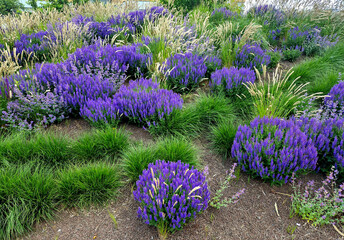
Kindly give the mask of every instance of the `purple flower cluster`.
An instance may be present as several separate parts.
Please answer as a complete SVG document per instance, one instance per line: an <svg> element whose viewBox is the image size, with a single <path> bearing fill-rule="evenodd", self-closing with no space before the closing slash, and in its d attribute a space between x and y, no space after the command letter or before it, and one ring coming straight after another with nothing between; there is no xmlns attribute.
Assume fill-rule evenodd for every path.
<svg viewBox="0 0 344 240"><path fill-rule="evenodd" d="M323 103L332 109L342 109L344 106L344 81L340 81L338 84L334 85L330 91L330 92L327 97L326 96Z"/></svg>
<svg viewBox="0 0 344 240"><path fill-rule="evenodd" d="M276 8L275 6L271 5L259 5L255 7L254 7L251 9L249 11L250 14L257 18L261 18L263 21L264 25L269 25L280 26L286 22L286 17L284 12Z"/></svg>
<svg viewBox="0 0 344 240"><path fill-rule="evenodd" d="M169 14L168 10L162 7L153 7L148 10L139 10L117 15L116 16L112 16L105 22L98 22L92 21L89 27L90 31L96 38L99 37L103 39L110 38L116 34L123 31L125 35L130 34L135 34L141 32L142 27L144 23L146 16L149 18L147 19L154 22L160 17Z"/></svg>
<svg viewBox="0 0 344 240"><path fill-rule="evenodd" d="M326 48L333 46L337 43L338 39L336 36L321 36L321 31L318 27L310 28L300 28L297 26L290 29L285 40L284 39L283 45L284 49L298 49L302 51L306 56L312 56L321 54Z"/></svg>
<svg viewBox="0 0 344 240"><path fill-rule="evenodd" d="M256 79L255 72L252 70L247 68L243 68L243 67L239 69L235 67L231 67L228 69L229 68L224 68L220 70L215 71L211 76L210 89L211 87L212 91L219 92L225 92L226 95L232 97L236 96L236 94L240 94L240 91L244 90L243 89L243 83L250 83L248 82L254 83L255 79Z"/></svg>
<svg viewBox="0 0 344 240"><path fill-rule="evenodd" d="M274 30L270 30L267 37L268 37L269 43L274 45L274 46L278 45L278 44L280 41L283 34L282 30L278 28Z"/></svg>
<svg viewBox="0 0 344 240"><path fill-rule="evenodd" d="M248 44L250 43L246 44L241 48L236 51L236 57L234 61L234 65L238 67L243 67L252 69L257 68L257 70L261 72L262 70L262 65L269 65L271 58L260 46L260 45L256 43L254 44Z"/></svg>
<svg viewBox="0 0 344 240"><path fill-rule="evenodd" d="M344 119L329 119L321 120L314 118L302 117L298 119L294 119L295 124L312 140L317 150L319 158L318 164L321 170L326 172L330 171L331 166L340 167L344 167Z"/></svg>
<svg viewBox="0 0 344 240"><path fill-rule="evenodd" d="M113 121L119 118L118 116L126 118L133 122L146 125L147 126L159 124L159 121L171 114L176 109L182 109L183 101L180 95L173 92L174 91L159 88L159 84L149 79L142 79L144 78L134 81L130 81L129 86L123 85L113 97L114 98L102 98L95 100L88 101L81 110L81 115L95 123L98 121L109 122Z"/></svg>
<svg viewBox="0 0 344 240"><path fill-rule="evenodd" d="M23 34L21 35L19 40L15 41L14 45L14 49L15 47L17 53L23 55L17 60L21 63L22 59L25 60L29 60L29 57L33 54L37 59L34 60L41 62L45 60L49 57L50 51L47 37L49 33L46 31L39 31L41 32L34 33L30 35Z"/></svg>
<svg viewBox="0 0 344 240"><path fill-rule="evenodd" d="M202 79L206 76L207 68L204 58L198 55L191 53L178 53L173 56L167 59L166 58L164 69L163 67L163 72L166 77L168 87L172 89L178 93L183 93L192 91L198 87Z"/></svg>
<svg viewBox="0 0 344 240"><path fill-rule="evenodd" d="M142 70L146 71L146 63L151 55L139 54L139 46L128 46L116 47L108 45L102 46L95 44L77 50L75 53L70 55L66 61L56 64L37 64L33 70L22 70L16 75L10 77L9 80L12 90L18 88L23 96L28 97L33 93L40 96L47 91L53 92L58 96L63 99L63 102L77 114L81 112L84 117L86 109L89 108L92 101L104 101L113 96L126 79L129 71L133 74L143 75ZM15 119L21 116L21 112L17 108L13 108L12 114L6 117ZM130 65L132 69L128 69ZM19 116L16 116L16 111Z"/></svg>
<svg viewBox="0 0 344 240"><path fill-rule="evenodd" d="M63 98L52 92L40 93L33 93L25 95L20 91L18 89L14 89L14 93L15 100L8 103L7 106L7 110L2 112L1 120L5 123L5 126L11 128L21 130L31 130L33 127L42 126L44 127L50 124L61 121L69 116L70 110L67 105Z"/></svg>
<svg viewBox="0 0 344 240"><path fill-rule="evenodd" d="M148 169L144 170L136 183L137 189L133 192L135 200L139 202L140 206L138 209L138 217L143 220L146 224L152 225L158 227L161 232L167 231L170 232L180 229L186 224L189 219L195 218L197 213L204 211L208 206L210 195L205 176L200 172L187 164L182 163L181 161L175 162L168 162L157 160L155 164L149 164Z"/></svg>
<svg viewBox="0 0 344 240"><path fill-rule="evenodd" d="M81 73L85 71L89 74L94 75L98 75L100 70L105 78L111 77L111 74L119 72L124 73L128 76L133 77L137 75L140 76L146 74L148 71L147 65L152 59L152 54L140 54L140 45L136 45L122 46L118 47L109 45L102 46L98 44L93 45L87 46L76 50L75 53L71 54L64 63L65 67L68 72L73 72L75 71ZM109 77L105 75L110 74Z"/></svg>
<svg viewBox="0 0 344 240"><path fill-rule="evenodd" d="M266 117L260 118L258 117L251 122L249 126L245 125L238 128L232 148L232 156L237 160L243 171L247 172L253 175L272 182L273 183L281 184L286 183L291 180L291 175L307 170L315 170L318 158L316 149L311 139L296 126L293 121L276 118L270 118Z"/></svg>
<svg viewBox="0 0 344 240"><path fill-rule="evenodd" d="M232 12L232 11L224 7L220 7L222 8L216 8L212 13L209 19L210 22L216 23L220 23L224 21L224 20L233 19L237 17L239 15L235 12Z"/></svg>

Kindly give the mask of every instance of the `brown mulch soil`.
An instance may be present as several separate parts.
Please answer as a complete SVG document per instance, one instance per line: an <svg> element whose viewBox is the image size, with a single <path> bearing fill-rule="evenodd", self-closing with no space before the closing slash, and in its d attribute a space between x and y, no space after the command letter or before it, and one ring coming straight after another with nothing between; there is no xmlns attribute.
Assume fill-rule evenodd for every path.
<svg viewBox="0 0 344 240"><path fill-rule="evenodd" d="M229 240L234 239L252 239L256 240L283 239L325 240L344 239L330 226L316 228L298 217L289 218L290 206L290 197L279 193L292 194L292 189L290 185L285 185L281 187L273 186L258 179L251 179L242 172L239 178L231 183L231 187L225 192L225 196L230 197L244 187L246 191L237 204L230 205L219 210L210 207L203 213L198 216L181 230L172 235L168 239L184 240L217 239ZM134 201L130 185L122 188L121 192L118 198L108 206L103 208L85 210L75 209L61 210L54 220L38 224L33 232L21 239L40 240L82 240L91 239L112 240L159 239L156 229L141 222L137 217L138 204ZM226 176L226 171L230 169L232 162L228 161L225 162L208 149L209 143L205 140L194 142L202 151L201 162L209 167L209 184L212 194L219 188L221 183ZM152 141L151 135L139 128L124 124L125 129L131 132L134 140ZM303 182L313 179L318 182L322 180L322 176L315 174L302 177ZM115 216L117 223L117 228L109 215L108 210ZM69 129L88 129L77 127ZM293 233L287 229L295 229ZM275 208L277 204L278 214Z"/></svg>

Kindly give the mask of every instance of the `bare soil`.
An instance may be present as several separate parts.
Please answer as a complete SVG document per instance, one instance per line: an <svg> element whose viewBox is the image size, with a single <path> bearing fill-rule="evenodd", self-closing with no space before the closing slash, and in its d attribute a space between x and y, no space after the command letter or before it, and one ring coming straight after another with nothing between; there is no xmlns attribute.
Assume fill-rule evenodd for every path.
<svg viewBox="0 0 344 240"><path fill-rule="evenodd" d="M290 219L290 197L283 194L292 194L292 189L290 185L285 185L281 187L273 186L258 179L250 179L245 173L240 173L240 177L232 182L231 186L225 193L225 197L230 197L243 187L247 191L236 204L218 210L210 207L203 213L199 215L181 230L169 236L169 239L181 240L188 239L192 240L209 239L252 239L256 240L277 239L331 240L344 239L330 226L326 226L317 228L296 216ZM131 185L122 188L121 192L117 199L104 208L80 209L70 209L60 210L54 220L37 224L33 232L21 239L40 240L74 240L99 239L103 240L112 239L124 240L147 239L159 239L157 231L154 227L148 226L139 220L136 213L138 205L133 198ZM208 149L209 143L205 140L196 140L195 144L199 147L202 153L201 159L203 164L209 166L209 184L212 194L219 188L233 162L223 160ZM152 137L142 129L127 124L122 127L133 133L132 138L136 140L152 141ZM323 175L315 174L302 177L303 182L313 179L318 182L322 181ZM67 130L71 129L77 133L82 130L89 130L84 124L80 123L74 127L69 126ZM116 217L117 227L110 217L109 211Z"/></svg>

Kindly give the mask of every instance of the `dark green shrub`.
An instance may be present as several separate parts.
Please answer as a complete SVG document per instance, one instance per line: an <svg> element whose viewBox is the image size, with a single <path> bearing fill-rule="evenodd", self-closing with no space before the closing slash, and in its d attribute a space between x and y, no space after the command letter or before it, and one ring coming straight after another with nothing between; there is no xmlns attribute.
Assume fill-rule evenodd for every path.
<svg viewBox="0 0 344 240"><path fill-rule="evenodd" d="M169 7L175 8L178 10L182 10L185 15L187 13L196 7L201 4L201 0L173 0L171 6ZM165 5L169 5L170 0L160 0L161 3Z"/></svg>
<svg viewBox="0 0 344 240"><path fill-rule="evenodd" d="M270 56L270 63L268 64L268 68L276 68L278 64L281 60L282 56L281 52L277 51L268 51L266 54Z"/></svg>
<svg viewBox="0 0 344 240"><path fill-rule="evenodd" d="M302 52L298 49L285 49L287 50L283 50L283 59L287 61L293 62L297 59L302 55Z"/></svg>
<svg viewBox="0 0 344 240"><path fill-rule="evenodd" d="M23 5L19 0L0 0L0 15L4 15L17 12L19 10L23 9L24 6Z"/></svg>

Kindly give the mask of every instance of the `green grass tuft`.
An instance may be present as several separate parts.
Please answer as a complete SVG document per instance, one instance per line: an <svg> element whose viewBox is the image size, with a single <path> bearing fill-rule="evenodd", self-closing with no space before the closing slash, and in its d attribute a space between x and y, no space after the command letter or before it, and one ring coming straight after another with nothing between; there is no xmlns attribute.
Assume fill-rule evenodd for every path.
<svg viewBox="0 0 344 240"><path fill-rule="evenodd" d="M60 171L58 180L57 181L57 188L59 199L61 202L68 206L74 207L72 206L88 207L93 204L98 205L103 205L111 199L114 198L121 184L120 179L120 173L117 167L108 164L100 163L87 164L89 165L71 167L65 170Z"/></svg>
<svg viewBox="0 0 344 240"><path fill-rule="evenodd" d="M21 166L16 166L12 165L6 166L0 170L0 239L11 239L30 230L33 225L37 222L50 219L54 216L54 212L57 206L56 197L56 184L51 171L38 165L34 168L32 164L28 164Z"/></svg>
<svg viewBox="0 0 344 240"><path fill-rule="evenodd" d="M147 168L150 163L155 163L157 159L176 162L180 160L193 166L199 166L198 154L198 150L191 142L184 138L178 137L169 137L165 138L162 138L154 144L145 145L141 144L133 146L127 151L123 154L122 161L122 165L125 174L129 179L132 184L137 181L143 170Z"/></svg>

